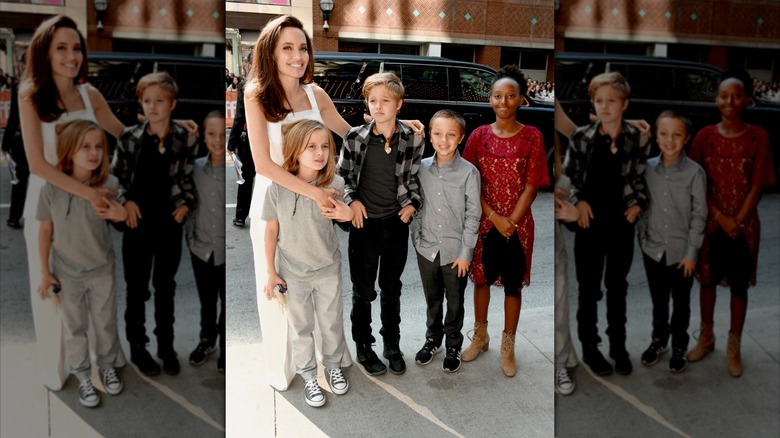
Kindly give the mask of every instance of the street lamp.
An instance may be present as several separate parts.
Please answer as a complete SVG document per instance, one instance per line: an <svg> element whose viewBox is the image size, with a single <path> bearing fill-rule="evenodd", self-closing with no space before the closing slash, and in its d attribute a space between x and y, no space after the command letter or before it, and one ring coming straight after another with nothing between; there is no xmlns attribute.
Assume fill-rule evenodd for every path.
<svg viewBox="0 0 780 438"><path fill-rule="evenodd" d="M323 21L324 19L323 29L328 32L329 26L328 21L330 14L334 8L334 0L320 0L320 8L323 14Z"/></svg>
<svg viewBox="0 0 780 438"><path fill-rule="evenodd" d="M108 0L94 0L94 8L97 14L98 23L97 24L97 30L103 30L103 25L102 21L104 17L106 11L108 7Z"/></svg>

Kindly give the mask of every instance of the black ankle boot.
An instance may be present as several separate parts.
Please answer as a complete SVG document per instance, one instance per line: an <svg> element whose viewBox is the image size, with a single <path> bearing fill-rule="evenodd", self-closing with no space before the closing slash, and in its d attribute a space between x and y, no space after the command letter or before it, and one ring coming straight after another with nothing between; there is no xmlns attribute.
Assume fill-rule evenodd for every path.
<svg viewBox="0 0 780 438"><path fill-rule="evenodd" d="M374 376L385 374L387 370L386 366L378 359L370 344L357 344L357 360L359 364L363 366L367 374Z"/></svg>
<svg viewBox="0 0 780 438"><path fill-rule="evenodd" d="M161 369L159 365L152 357L146 349L145 344L135 344L131 346L131 360L138 368L141 373L148 376L160 374Z"/></svg>
<svg viewBox="0 0 780 438"><path fill-rule="evenodd" d="M597 345L589 345L583 344L583 361L589 366L593 373L599 376L603 376L610 375L613 371L612 365L607 361L599 350Z"/></svg>
<svg viewBox="0 0 780 438"><path fill-rule="evenodd" d="M383 356L388 359L389 363L389 367L391 372L398 375L403 374L406 370L405 362L403 358L403 354L400 349L398 342L393 342L395 343L385 344Z"/></svg>
<svg viewBox="0 0 780 438"><path fill-rule="evenodd" d="M163 362L163 366L162 368L165 373L171 375L175 375L179 374L180 370L180 366L179 362L177 358L177 353L171 348L159 350L157 355Z"/></svg>

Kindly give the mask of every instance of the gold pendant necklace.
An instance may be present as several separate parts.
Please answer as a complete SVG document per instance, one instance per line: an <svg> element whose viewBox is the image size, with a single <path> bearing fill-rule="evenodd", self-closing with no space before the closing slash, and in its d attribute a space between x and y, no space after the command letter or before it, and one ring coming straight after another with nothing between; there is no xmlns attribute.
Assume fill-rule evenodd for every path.
<svg viewBox="0 0 780 438"><path fill-rule="evenodd" d="M160 139L159 145L158 146L158 150L160 154L164 154L165 152L165 147L163 139Z"/></svg>
<svg viewBox="0 0 780 438"><path fill-rule="evenodd" d="M384 149L385 153L390 155L391 151L390 139L386 139Z"/></svg>

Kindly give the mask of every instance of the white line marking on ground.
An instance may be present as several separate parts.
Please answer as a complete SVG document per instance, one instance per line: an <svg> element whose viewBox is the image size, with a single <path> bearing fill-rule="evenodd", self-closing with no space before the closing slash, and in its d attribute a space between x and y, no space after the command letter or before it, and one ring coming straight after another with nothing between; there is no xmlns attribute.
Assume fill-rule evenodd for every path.
<svg viewBox="0 0 780 438"><path fill-rule="evenodd" d="M0 208L10 208L10 204L0 204Z"/></svg>
<svg viewBox="0 0 780 438"><path fill-rule="evenodd" d="M659 414L656 409L651 406L645 404L636 397L615 384L607 381L604 379L596 375L586 366L585 368L594 379L605 386L614 393L628 402L641 412L657 422L683 437L690 438L690 436L678 429Z"/></svg>
<svg viewBox="0 0 780 438"><path fill-rule="evenodd" d="M211 418L202 408L189 402L188 400L170 388L144 375L134 366L131 367L140 378L151 385L156 389L187 410L197 417L201 419L220 431L224 433L225 431L224 427Z"/></svg>
<svg viewBox="0 0 780 438"><path fill-rule="evenodd" d="M226 204L226 209L229 208L235 208L237 204L233 203L234 204Z"/></svg>
<svg viewBox="0 0 780 438"><path fill-rule="evenodd" d="M462 438L465 438L463 436L445 424L434 415L430 410L430 409L417 403L410 397L404 394L394 387L372 376L366 375L366 377L383 389L423 417L455 436Z"/></svg>

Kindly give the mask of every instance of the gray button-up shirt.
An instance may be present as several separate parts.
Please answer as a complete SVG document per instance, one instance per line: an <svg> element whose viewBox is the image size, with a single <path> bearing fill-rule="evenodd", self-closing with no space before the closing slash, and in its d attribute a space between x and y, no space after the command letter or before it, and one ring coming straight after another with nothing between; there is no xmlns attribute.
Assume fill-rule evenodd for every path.
<svg viewBox="0 0 780 438"><path fill-rule="evenodd" d="M224 210L225 202L225 166L223 162L215 167L210 164L210 153L205 156L195 160L192 176L196 190L198 202L193 214L189 217L185 226L187 231L187 240L191 252L207 263L213 253L215 267L225 263L225 239L226 235Z"/></svg>
<svg viewBox="0 0 780 438"><path fill-rule="evenodd" d="M638 239L643 252L653 259L659 262L665 252L667 265L677 264L683 259L696 261L699 249L703 241L703 235L707 214L706 191L706 174L702 167L688 158L683 151L677 162L664 167L660 155L648 160L645 176L649 200L648 210L641 217L638 226Z"/></svg>
<svg viewBox="0 0 780 438"><path fill-rule="evenodd" d="M457 153L448 163L441 167L436 164L436 155L422 160L419 172L423 206L411 224L412 240L417 251L428 260L432 262L438 253L442 254L439 261L442 266L451 264L458 258L468 261L472 260L473 251L476 245L480 218L482 213L480 201L480 175L476 167L464 159Z"/></svg>

